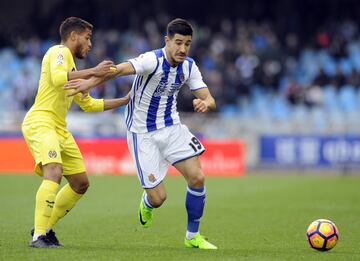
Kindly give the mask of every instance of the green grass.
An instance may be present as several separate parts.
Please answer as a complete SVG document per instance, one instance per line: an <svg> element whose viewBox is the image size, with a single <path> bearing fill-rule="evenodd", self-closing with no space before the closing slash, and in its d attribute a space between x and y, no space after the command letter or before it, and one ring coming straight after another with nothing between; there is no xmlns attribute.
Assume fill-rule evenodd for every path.
<svg viewBox="0 0 360 261"><path fill-rule="evenodd" d="M141 193L139 183L135 177L91 177L91 187L87 194L71 212L56 227L57 235L65 246L61 249L31 249L26 245L30 238L29 232L33 222L34 197L41 179L34 176L0 176L0 260L188 260L354 260L360 260L360 177L278 176L248 176L241 178L207 178L207 202L201 226L202 233L206 235L220 248L216 251L205 251L183 248L183 241L186 225L186 214L184 205L185 191L185 183L181 177L167 177L165 183L168 195L167 201L161 208L156 210L153 226L148 229L143 229L137 224L136 213ZM340 230L340 239L337 246L329 252L317 252L309 247L305 237L305 232L308 224L319 217L333 220Z"/></svg>

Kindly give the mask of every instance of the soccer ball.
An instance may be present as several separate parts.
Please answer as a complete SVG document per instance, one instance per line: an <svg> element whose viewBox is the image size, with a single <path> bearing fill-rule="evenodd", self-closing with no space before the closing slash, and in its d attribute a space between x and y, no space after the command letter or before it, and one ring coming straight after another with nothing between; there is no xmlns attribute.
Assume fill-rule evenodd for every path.
<svg viewBox="0 0 360 261"><path fill-rule="evenodd" d="M309 226L307 230L307 235L308 241L311 247L317 250L322 251L327 251L335 247L339 238L339 232L337 228L333 222L329 220L323 219L319 219L314 221L309 225Z"/></svg>

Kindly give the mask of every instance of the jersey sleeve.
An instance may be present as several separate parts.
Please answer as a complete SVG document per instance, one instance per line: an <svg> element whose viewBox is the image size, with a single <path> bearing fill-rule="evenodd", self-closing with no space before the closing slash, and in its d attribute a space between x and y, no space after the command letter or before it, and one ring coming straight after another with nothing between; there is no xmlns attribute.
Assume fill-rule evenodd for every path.
<svg viewBox="0 0 360 261"><path fill-rule="evenodd" d="M69 67L71 66L70 62L72 58L71 54L69 50L65 48L58 48L53 50L52 50L49 55L50 55L50 72L52 84L55 86L62 86L68 81L68 77Z"/></svg>
<svg viewBox="0 0 360 261"><path fill-rule="evenodd" d="M88 112L100 112L104 111L104 99L96 99L90 96L91 95L86 95L84 99L83 97L83 100L80 99L82 95L83 94L79 93L74 96L74 100L80 107L83 111Z"/></svg>
<svg viewBox="0 0 360 261"><path fill-rule="evenodd" d="M149 74L154 71L157 65L157 59L155 53L151 52L147 52L143 54L142 54L136 58L135 58L128 60L131 63L135 70L136 74L141 75L145 75Z"/></svg>
<svg viewBox="0 0 360 261"><path fill-rule="evenodd" d="M200 71L195 63L196 62L193 62L189 77L187 81L186 82L189 87L191 91L195 91L195 90L203 88L207 88L207 86L204 82Z"/></svg>

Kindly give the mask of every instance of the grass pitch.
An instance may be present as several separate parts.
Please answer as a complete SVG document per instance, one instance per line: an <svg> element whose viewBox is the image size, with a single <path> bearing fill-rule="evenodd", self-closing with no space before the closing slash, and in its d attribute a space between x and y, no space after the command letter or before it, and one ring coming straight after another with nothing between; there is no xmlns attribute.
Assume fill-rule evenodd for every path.
<svg viewBox="0 0 360 261"><path fill-rule="evenodd" d="M32 249L27 246L33 221L34 196L42 179L34 176L20 176L0 175L0 260L142 260L307 260L360 260L360 177L288 176L247 176L240 178L208 178L206 182L207 192L207 202L200 229L219 249L215 251L203 251L196 249L187 249L182 245L186 227L185 194L185 181L180 177L167 177L165 181L168 195L168 199L162 207L156 210L152 227L148 229L141 228L138 223L136 214L141 194L141 190L136 177L90 177L91 185L89 191L73 210L55 227L59 240L66 246L60 249ZM318 252L309 247L305 236L307 225L317 218L331 219L340 229L340 239L337 246L329 252Z"/></svg>

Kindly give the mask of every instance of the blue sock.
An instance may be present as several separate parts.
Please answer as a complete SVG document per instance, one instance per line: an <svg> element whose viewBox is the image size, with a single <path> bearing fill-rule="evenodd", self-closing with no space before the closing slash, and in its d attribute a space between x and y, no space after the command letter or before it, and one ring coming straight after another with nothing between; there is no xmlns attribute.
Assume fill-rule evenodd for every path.
<svg viewBox="0 0 360 261"><path fill-rule="evenodd" d="M144 193L143 200L145 207L149 208L150 209L154 208L153 207L150 202L149 202L147 193Z"/></svg>
<svg viewBox="0 0 360 261"><path fill-rule="evenodd" d="M200 218L202 217L204 208L206 195L205 192L205 188L192 188L188 186L187 188L186 201L186 206L188 218L187 229L188 233L189 232L195 233L199 231Z"/></svg>

